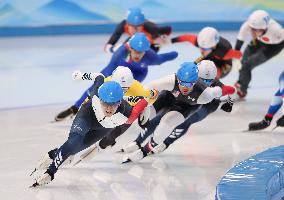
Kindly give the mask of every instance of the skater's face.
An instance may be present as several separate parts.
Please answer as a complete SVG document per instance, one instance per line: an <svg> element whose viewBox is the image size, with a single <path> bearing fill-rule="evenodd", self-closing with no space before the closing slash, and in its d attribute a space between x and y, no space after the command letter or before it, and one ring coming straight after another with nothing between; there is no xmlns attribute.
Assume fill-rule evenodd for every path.
<svg viewBox="0 0 284 200"><path fill-rule="evenodd" d="M128 31L131 36L135 34L137 32L142 32L143 28L143 25L140 25L136 26L128 24Z"/></svg>
<svg viewBox="0 0 284 200"><path fill-rule="evenodd" d="M116 111L118 108L120 104L120 102L113 104L108 104L101 101L101 106L105 116L108 117L112 116Z"/></svg>
<svg viewBox="0 0 284 200"><path fill-rule="evenodd" d="M139 62L143 57L145 53L146 52L139 52L131 48L130 49L130 55L131 59L135 62Z"/></svg>
<svg viewBox="0 0 284 200"><path fill-rule="evenodd" d="M202 56L206 56L211 53L214 48L200 48L200 53L201 51Z"/></svg>
<svg viewBox="0 0 284 200"><path fill-rule="evenodd" d="M265 30L261 29L255 29L251 27L250 30L251 28L251 33L253 38L256 38L262 36L264 34Z"/></svg>
<svg viewBox="0 0 284 200"><path fill-rule="evenodd" d="M179 89L182 94L183 95L187 95L191 92L193 87L195 83L193 82L185 82L178 80L178 85Z"/></svg>

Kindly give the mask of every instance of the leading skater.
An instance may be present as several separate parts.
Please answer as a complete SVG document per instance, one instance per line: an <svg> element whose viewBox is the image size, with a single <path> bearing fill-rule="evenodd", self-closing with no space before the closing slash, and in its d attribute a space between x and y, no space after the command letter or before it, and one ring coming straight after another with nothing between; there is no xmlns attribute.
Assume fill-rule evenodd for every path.
<svg viewBox="0 0 284 200"><path fill-rule="evenodd" d="M82 107L74 119L68 138L65 143L56 150L53 155L46 155L50 158L53 157L52 162L44 174L36 179L36 182L31 186L35 187L47 184L52 181L59 167L68 157L77 153L87 148L106 135L107 135L110 130L115 127L124 124L131 124L144 109L147 105L147 101L144 99L140 100L136 106L132 108L123 98L123 90L118 82L112 81L104 83L104 76L101 75L96 77L94 84L94 89L91 94L92 99L82 105Z"/></svg>

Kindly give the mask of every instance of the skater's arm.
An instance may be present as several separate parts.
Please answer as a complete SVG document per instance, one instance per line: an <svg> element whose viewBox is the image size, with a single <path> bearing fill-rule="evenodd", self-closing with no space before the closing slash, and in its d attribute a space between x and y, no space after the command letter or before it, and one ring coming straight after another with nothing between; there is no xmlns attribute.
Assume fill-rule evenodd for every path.
<svg viewBox="0 0 284 200"><path fill-rule="evenodd" d="M158 54L152 50L151 49L146 52L146 56L149 58L151 66L152 65L159 65L167 61L174 60L178 55L179 54L175 51L170 52L168 53Z"/></svg>
<svg viewBox="0 0 284 200"><path fill-rule="evenodd" d="M214 80L213 84L215 87L218 86L221 88L222 92L222 96L231 95L233 95L236 91L235 87L233 86L228 85L224 85L220 80Z"/></svg>
<svg viewBox="0 0 284 200"><path fill-rule="evenodd" d="M171 42L173 43L182 42L189 42L195 46L197 46L197 35L189 34L183 34L185 35L181 35L177 37L173 38L172 38Z"/></svg>
<svg viewBox="0 0 284 200"><path fill-rule="evenodd" d="M242 52L238 50L236 50L230 49L225 55L223 58L223 60L238 59L240 59L242 56Z"/></svg>
<svg viewBox="0 0 284 200"><path fill-rule="evenodd" d="M217 86L215 87L207 87L201 94L198 98L197 101L198 104L206 104L212 101L213 99L221 97L222 93L222 91L221 87Z"/></svg>
<svg viewBox="0 0 284 200"><path fill-rule="evenodd" d="M104 78L106 78L102 75L100 75L96 77L94 81L94 87L92 87L92 90L90 91L90 95L91 99L94 95L98 95L98 89L104 82Z"/></svg>
<svg viewBox="0 0 284 200"><path fill-rule="evenodd" d="M141 83L139 81L135 80L134 80L130 87L125 94L125 96L139 96L150 97L151 93L151 91L147 89L145 89Z"/></svg>
<svg viewBox="0 0 284 200"><path fill-rule="evenodd" d="M152 22L148 21L146 21L144 25L144 27L145 31L146 31L151 34L154 39L160 36L161 35L170 35L172 31L172 28L169 26L160 26Z"/></svg>
<svg viewBox="0 0 284 200"><path fill-rule="evenodd" d="M73 80L89 80L94 81L97 76L102 75L103 77L103 74L101 73L92 72L90 73L85 73L87 72L84 73L78 70L77 70L73 72L72 75Z"/></svg>
<svg viewBox="0 0 284 200"><path fill-rule="evenodd" d="M124 27L126 23L126 22L124 19L122 22L118 24L115 30L108 41L107 44L111 44L112 46L116 44L119 39L124 32Z"/></svg>
<svg viewBox="0 0 284 200"><path fill-rule="evenodd" d="M247 21L243 23L238 34L236 43L235 48L235 50L240 50L243 44L246 37L249 33L250 32L250 28Z"/></svg>
<svg viewBox="0 0 284 200"><path fill-rule="evenodd" d="M131 112L131 114L128 119L126 123L127 124L132 124L139 116L142 111L147 107L148 103L145 99L141 99L133 108Z"/></svg>
<svg viewBox="0 0 284 200"><path fill-rule="evenodd" d="M235 93L236 91L235 87L226 85L224 85L221 87L222 91L222 96L229 95L231 95Z"/></svg>
<svg viewBox="0 0 284 200"><path fill-rule="evenodd" d="M157 93L161 92L163 90L172 91L174 89L175 83L175 74L172 74L159 79L157 79L145 85L145 88L147 88ZM157 94L154 95L157 96Z"/></svg>

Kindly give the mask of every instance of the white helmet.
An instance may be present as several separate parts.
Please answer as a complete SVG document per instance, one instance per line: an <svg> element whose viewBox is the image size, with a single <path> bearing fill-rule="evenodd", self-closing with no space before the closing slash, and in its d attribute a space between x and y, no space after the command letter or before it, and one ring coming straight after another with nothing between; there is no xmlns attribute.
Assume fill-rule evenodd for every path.
<svg viewBox="0 0 284 200"><path fill-rule="evenodd" d="M112 76L112 80L118 82L121 86L123 88L129 88L133 82L134 80L133 75L131 71L128 67L120 66L119 66L113 71Z"/></svg>
<svg viewBox="0 0 284 200"><path fill-rule="evenodd" d="M197 37L198 46L202 48L211 48L217 45L218 41L219 43L220 36L218 32L215 28L211 27L204 27L199 33Z"/></svg>
<svg viewBox="0 0 284 200"><path fill-rule="evenodd" d="M197 64L198 68L198 76L203 79L207 79L211 80L216 78L217 74L217 69L214 63L215 62L213 62L209 60L203 60Z"/></svg>
<svg viewBox="0 0 284 200"><path fill-rule="evenodd" d="M270 18L268 13L266 11L262 10L257 10L255 11L250 15L248 19L248 23L251 28L258 29L267 29Z"/></svg>

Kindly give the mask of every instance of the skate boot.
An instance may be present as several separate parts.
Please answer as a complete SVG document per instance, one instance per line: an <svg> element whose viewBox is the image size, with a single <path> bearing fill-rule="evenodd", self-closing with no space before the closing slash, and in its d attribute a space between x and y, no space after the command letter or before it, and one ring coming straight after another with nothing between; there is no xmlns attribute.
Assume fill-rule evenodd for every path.
<svg viewBox="0 0 284 200"><path fill-rule="evenodd" d="M54 179L54 175L50 172L47 170L43 175L37 178L35 183L31 186L29 187L35 187L42 186L48 184Z"/></svg>
<svg viewBox="0 0 284 200"><path fill-rule="evenodd" d="M104 150L105 149L102 149L99 145L99 143L97 143L87 149L84 153L81 154L78 160L79 161L77 161L72 165L75 166L84 160L84 161L88 161L92 159L95 155L96 154Z"/></svg>
<svg viewBox="0 0 284 200"><path fill-rule="evenodd" d="M270 124L272 120L273 119L266 116L262 121L258 122L254 122L249 124L249 131L261 130L267 128Z"/></svg>
<svg viewBox="0 0 284 200"><path fill-rule="evenodd" d="M54 155L57 150L57 149L58 148L54 149L45 154L43 158L39 160L34 170L30 175L30 176L34 173L39 170L46 170L50 165L53 161Z"/></svg>
<svg viewBox="0 0 284 200"><path fill-rule="evenodd" d="M56 116L55 117L55 121L61 121L65 119L66 117L75 115L78 111L78 108L74 107L76 106L71 106L71 107L66 110L65 110L61 112Z"/></svg>
<svg viewBox="0 0 284 200"><path fill-rule="evenodd" d="M143 159L143 158L147 156L147 153L142 150L144 149L139 149L129 154L125 157L123 158L122 163L123 164L131 162L138 162Z"/></svg>
<svg viewBox="0 0 284 200"><path fill-rule="evenodd" d="M132 142L128 144L123 148L122 147L121 152L129 153L133 152L137 150L141 147L141 145L135 141Z"/></svg>
<svg viewBox="0 0 284 200"><path fill-rule="evenodd" d="M237 93L240 99L243 99L247 94L247 92L241 90L241 86L240 83L236 82L235 84L236 90L237 88Z"/></svg>

